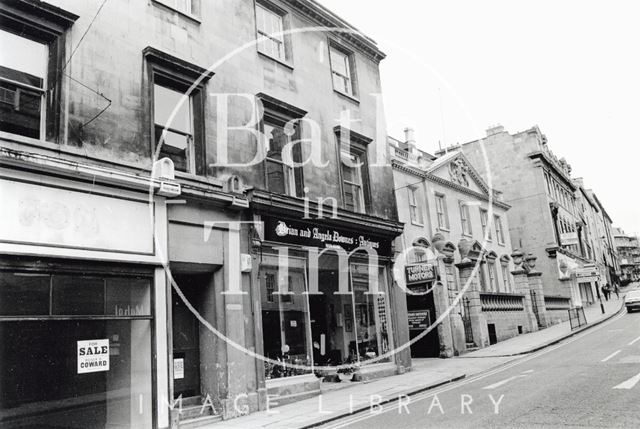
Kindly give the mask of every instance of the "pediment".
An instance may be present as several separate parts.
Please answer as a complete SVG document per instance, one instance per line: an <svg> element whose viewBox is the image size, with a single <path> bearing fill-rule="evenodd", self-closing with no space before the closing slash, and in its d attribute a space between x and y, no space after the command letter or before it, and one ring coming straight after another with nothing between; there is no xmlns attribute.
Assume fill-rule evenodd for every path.
<svg viewBox="0 0 640 429"><path fill-rule="evenodd" d="M461 186L475 192L489 196L489 192L488 187L484 181L471 164L463 153L459 152L451 152L441 157L432 164L429 170L430 174L453 184Z"/></svg>

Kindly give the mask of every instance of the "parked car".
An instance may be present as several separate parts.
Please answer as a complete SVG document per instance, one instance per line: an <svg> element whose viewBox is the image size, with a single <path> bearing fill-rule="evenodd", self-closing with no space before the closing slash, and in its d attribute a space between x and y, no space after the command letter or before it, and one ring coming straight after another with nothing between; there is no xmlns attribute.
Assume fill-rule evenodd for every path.
<svg viewBox="0 0 640 429"><path fill-rule="evenodd" d="M632 312L631 311L636 309L640 309L640 290L635 290L631 291L626 294L625 303L628 312Z"/></svg>

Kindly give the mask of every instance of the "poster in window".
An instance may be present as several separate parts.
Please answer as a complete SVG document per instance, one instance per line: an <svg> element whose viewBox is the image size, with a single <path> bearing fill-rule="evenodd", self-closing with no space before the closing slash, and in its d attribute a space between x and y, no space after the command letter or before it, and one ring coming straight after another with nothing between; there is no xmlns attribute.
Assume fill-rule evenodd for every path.
<svg viewBox="0 0 640 429"><path fill-rule="evenodd" d="M109 371L109 339L99 339L95 340L91 340L77 341L77 373L79 374L105 371Z"/></svg>

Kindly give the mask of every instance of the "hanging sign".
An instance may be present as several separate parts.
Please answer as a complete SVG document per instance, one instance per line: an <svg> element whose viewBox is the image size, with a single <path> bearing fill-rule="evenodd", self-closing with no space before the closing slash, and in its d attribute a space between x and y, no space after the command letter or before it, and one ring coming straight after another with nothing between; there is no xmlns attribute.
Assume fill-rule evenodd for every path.
<svg viewBox="0 0 640 429"><path fill-rule="evenodd" d="M422 263L411 264L405 266L405 278L407 286L415 284L424 283L436 280L437 276L437 269L435 263L427 262L420 262Z"/></svg>
<svg viewBox="0 0 640 429"><path fill-rule="evenodd" d="M109 339L100 339L96 340L77 341L77 374L109 371Z"/></svg>
<svg viewBox="0 0 640 429"><path fill-rule="evenodd" d="M184 358L174 358L173 361L173 378L176 379L183 379L184 377Z"/></svg>

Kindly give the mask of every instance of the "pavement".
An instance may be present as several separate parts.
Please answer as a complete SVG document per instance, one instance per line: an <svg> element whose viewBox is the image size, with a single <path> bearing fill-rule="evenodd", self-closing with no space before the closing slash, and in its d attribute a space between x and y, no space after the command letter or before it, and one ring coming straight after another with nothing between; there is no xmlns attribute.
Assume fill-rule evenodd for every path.
<svg viewBox="0 0 640 429"><path fill-rule="evenodd" d="M497 371L507 370L520 361L563 345L569 337L581 338L600 325L604 326L610 319L622 317L623 298L617 299L614 293L614 298L604 302L606 314L602 314L598 303L585 309L586 327L571 331L568 321L540 331L522 335L458 357L446 359L413 359L412 370L407 373L366 382L354 382L344 383L344 387L336 388L335 384L323 390L322 394L312 398L210 425L210 429L238 428L306 428L324 425L341 427L342 422L347 421L363 427L398 427L397 413L389 412L373 416L374 420L367 419L350 421L371 414L371 410L386 406L393 407L400 402L432 394L440 389L445 389L472 381L477 377L485 377ZM410 413L401 427L425 427L419 420L413 420ZM592 350L582 355L593 356ZM448 426L445 420L439 420L443 425ZM571 361L572 356L566 356L567 361ZM640 329L635 329L636 335L640 333ZM486 399L487 395L483 393L482 397Z"/></svg>

